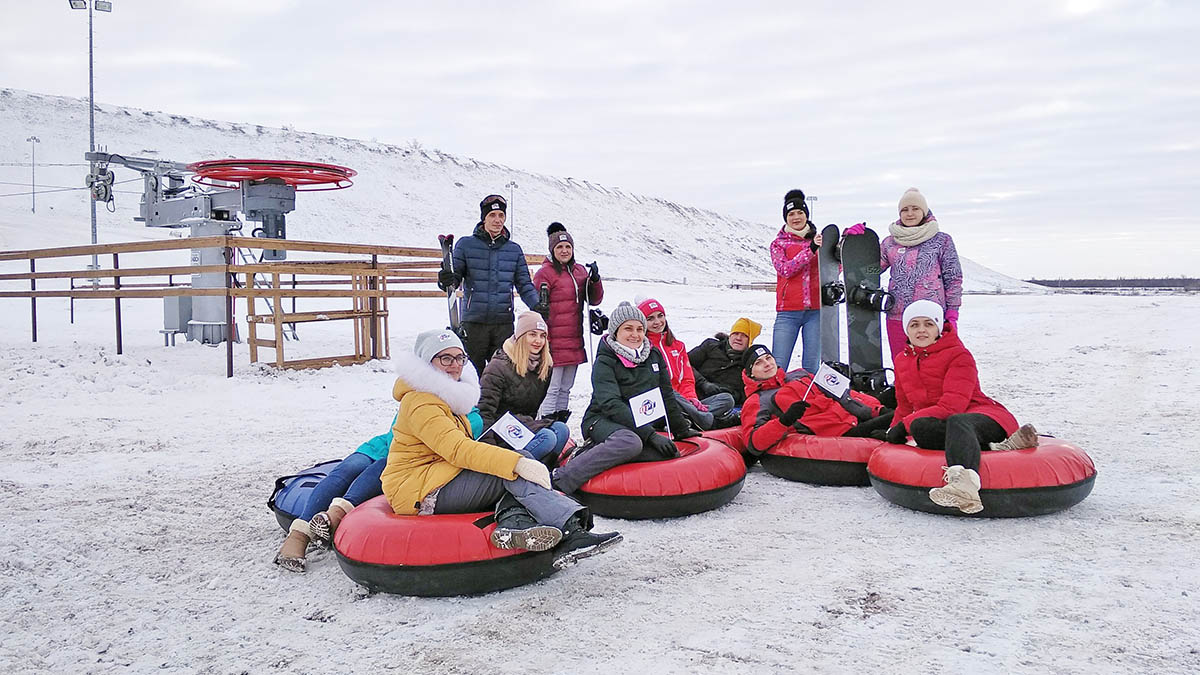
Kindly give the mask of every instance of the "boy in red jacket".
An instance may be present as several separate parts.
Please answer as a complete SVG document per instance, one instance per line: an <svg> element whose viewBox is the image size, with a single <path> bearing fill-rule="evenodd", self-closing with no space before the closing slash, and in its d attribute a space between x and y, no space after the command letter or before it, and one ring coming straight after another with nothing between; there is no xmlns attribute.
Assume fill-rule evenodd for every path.
<svg viewBox="0 0 1200 675"><path fill-rule="evenodd" d="M760 455L783 440L791 432L821 436L871 437L873 431L886 429L892 420L892 411L883 407L877 399L859 392L849 391L840 399L834 399L819 387L812 386L812 375L803 370L786 373L777 365L770 350L762 345L754 345L746 352L744 378L746 397L742 410L743 441L752 455Z"/></svg>

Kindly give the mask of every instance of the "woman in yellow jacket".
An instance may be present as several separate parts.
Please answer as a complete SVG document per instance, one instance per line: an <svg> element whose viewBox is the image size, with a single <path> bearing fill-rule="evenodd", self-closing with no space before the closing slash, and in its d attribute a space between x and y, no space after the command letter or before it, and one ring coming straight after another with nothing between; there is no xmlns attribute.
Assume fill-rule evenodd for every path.
<svg viewBox="0 0 1200 675"><path fill-rule="evenodd" d="M590 532L590 519L584 506L552 489L547 466L524 453L472 440L467 414L478 402L481 393L475 368L464 368L468 360L460 339L450 330L423 331L416 339L413 352L399 355L393 396L400 404L386 466L381 477L383 492L397 515L425 515L474 512L495 508L497 524L490 541L499 549L556 550L555 565L560 567L608 548L622 540L618 533L597 534Z"/></svg>

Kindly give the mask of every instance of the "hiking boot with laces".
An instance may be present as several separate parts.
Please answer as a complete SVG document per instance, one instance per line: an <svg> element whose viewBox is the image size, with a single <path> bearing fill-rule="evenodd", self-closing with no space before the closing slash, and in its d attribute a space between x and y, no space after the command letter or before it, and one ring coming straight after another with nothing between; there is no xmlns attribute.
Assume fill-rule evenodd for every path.
<svg viewBox="0 0 1200 675"><path fill-rule="evenodd" d="M532 551L545 551L557 546L563 537L563 532L556 527L539 524L532 516L527 509L510 494L505 494L497 505L495 518L497 526L493 531L490 538L492 545L500 549L522 549Z"/></svg>
<svg viewBox="0 0 1200 675"><path fill-rule="evenodd" d="M939 506L957 508L962 512L968 514L978 513L983 510L979 492L981 485L980 479L977 472L959 465L948 467L943 467L945 486L931 489L929 493L930 499Z"/></svg>
<svg viewBox="0 0 1200 675"><path fill-rule="evenodd" d="M1039 443L1039 439L1037 431L1032 424L1024 424L1015 432L1003 441L990 443L989 446L992 451L997 451L1014 450L1037 447Z"/></svg>

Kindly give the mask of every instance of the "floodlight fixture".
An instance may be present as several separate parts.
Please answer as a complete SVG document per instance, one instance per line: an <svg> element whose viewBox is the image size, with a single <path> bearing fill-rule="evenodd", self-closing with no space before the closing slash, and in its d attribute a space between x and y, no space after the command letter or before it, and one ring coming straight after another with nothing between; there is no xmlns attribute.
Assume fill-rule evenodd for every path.
<svg viewBox="0 0 1200 675"><path fill-rule="evenodd" d="M69 4L72 9L80 10L87 9L87 0L69 0Z"/></svg>
<svg viewBox="0 0 1200 675"><path fill-rule="evenodd" d="M112 3L107 0L94 0L94 6L96 11L107 12L112 12Z"/></svg>

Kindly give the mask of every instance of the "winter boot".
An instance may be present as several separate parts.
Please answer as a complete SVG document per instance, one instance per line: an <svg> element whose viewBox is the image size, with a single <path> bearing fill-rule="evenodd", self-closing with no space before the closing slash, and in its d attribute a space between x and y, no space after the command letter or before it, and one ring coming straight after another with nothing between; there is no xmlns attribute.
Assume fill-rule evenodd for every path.
<svg viewBox="0 0 1200 675"><path fill-rule="evenodd" d="M931 489L929 493L931 500L938 505L957 508L962 512L968 514L978 513L983 510L979 492L981 485L979 475L975 470L967 469L960 465L948 467L943 467L945 486Z"/></svg>
<svg viewBox="0 0 1200 675"><path fill-rule="evenodd" d="M313 516L309 522L311 536L315 543L324 548L330 548L332 544L332 538L340 521L353 509L354 505L344 498L339 497L333 499L328 509Z"/></svg>
<svg viewBox="0 0 1200 675"><path fill-rule="evenodd" d="M557 421L561 422L566 423L571 415L571 411L566 409L554 412L551 416Z"/></svg>
<svg viewBox="0 0 1200 675"><path fill-rule="evenodd" d="M496 513L496 526L491 535L491 544L500 549L523 549L531 551L546 551L558 544L564 535L558 528L538 524L526 508L522 505L510 494L506 493L497 504Z"/></svg>
<svg viewBox="0 0 1200 675"><path fill-rule="evenodd" d="M309 529L309 523L300 519L294 519L290 527L288 535L273 562L279 565L284 569L292 572L301 573L305 572L306 560L305 555L311 536Z"/></svg>
<svg viewBox="0 0 1200 675"><path fill-rule="evenodd" d="M622 535L616 532L598 534L588 531L585 517L577 513L564 525L565 535L555 550L554 568L561 569L573 564L579 560L601 553L622 541Z"/></svg>
<svg viewBox="0 0 1200 675"><path fill-rule="evenodd" d="M989 444L990 449L994 451L1015 450L1036 447L1039 445L1039 438L1036 430L1032 424L1024 424L1015 432L1002 442L994 442Z"/></svg>

